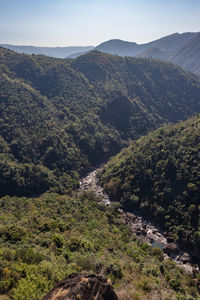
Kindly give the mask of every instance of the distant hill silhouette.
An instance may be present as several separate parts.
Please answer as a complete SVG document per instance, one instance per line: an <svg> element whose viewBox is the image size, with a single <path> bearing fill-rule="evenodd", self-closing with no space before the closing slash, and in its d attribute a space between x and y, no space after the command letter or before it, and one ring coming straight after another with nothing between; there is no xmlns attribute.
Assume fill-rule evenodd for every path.
<svg viewBox="0 0 200 300"><path fill-rule="evenodd" d="M90 49L88 50L83 51L79 52L76 52L66 57L67 58L76 58L82 55L86 54L94 49Z"/></svg>
<svg viewBox="0 0 200 300"><path fill-rule="evenodd" d="M117 39L110 40L102 43L95 48L96 50L112 54L116 54L122 56L135 56L140 54L144 51L149 48L157 48L162 51L175 51L180 48L182 47L190 40L197 37L199 33L192 33L188 32L183 34L175 33L151 42L143 44L138 44L134 42L129 42Z"/></svg>
<svg viewBox="0 0 200 300"><path fill-rule="evenodd" d="M71 54L76 53L78 52L79 54L80 55L87 51L91 50L95 47L91 46L79 46L59 47L46 47L26 46L21 45L23 46L5 44L1 44L0 46L1 46L8 49L13 50L19 53L30 54L39 54L48 56L53 57L60 58L64 58L71 55Z"/></svg>
<svg viewBox="0 0 200 300"><path fill-rule="evenodd" d="M134 42L128 42L116 39L107 41L97 46L95 49L99 51L122 56L126 56L147 58L151 58L165 60L170 61L194 73L200 77L200 62L199 58L200 40L200 32L194 33L188 32L182 34L176 33L148 43L144 44L138 44Z"/></svg>
<svg viewBox="0 0 200 300"><path fill-rule="evenodd" d="M171 61L176 64L180 66L181 66L187 70L191 71L196 74L200 77L200 33L198 36L191 40L186 43L182 48L178 50L174 56L172 57Z"/></svg>
<svg viewBox="0 0 200 300"><path fill-rule="evenodd" d="M174 51L181 47L187 42L192 39L196 37L199 33L185 32L187 33L178 34L180 33L175 33L159 39L145 44L146 48L152 47L157 48L163 51Z"/></svg>
<svg viewBox="0 0 200 300"><path fill-rule="evenodd" d="M95 47L91 46L81 46L59 47L45 47L25 46L21 46L2 44L0 46L20 53L29 54L39 54L57 58L76 58L93 50L121 56L125 56L157 59L169 61L180 66L185 69L194 73L200 77L200 62L199 58L200 40L200 32L187 32L183 34L175 33L144 44L139 44L118 39L114 39L106 41Z"/></svg>
<svg viewBox="0 0 200 300"><path fill-rule="evenodd" d="M161 59L166 60L166 57L170 57L170 54L166 51L161 50L157 48L151 47L153 48L149 47L151 48L147 48L143 53L138 55L138 57L143 58L148 58Z"/></svg>
<svg viewBox="0 0 200 300"><path fill-rule="evenodd" d="M146 49L145 46L141 45L136 44L138 43L133 42L129 42L118 39L113 39L102 43L95 48L97 51L106 52L106 53L118 55L123 56L134 56L138 55L142 51Z"/></svg>

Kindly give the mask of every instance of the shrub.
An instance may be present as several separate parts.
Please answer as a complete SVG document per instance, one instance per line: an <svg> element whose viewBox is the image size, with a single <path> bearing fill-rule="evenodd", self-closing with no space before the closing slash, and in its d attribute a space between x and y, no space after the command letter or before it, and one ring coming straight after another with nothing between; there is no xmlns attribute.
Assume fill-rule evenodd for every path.
<svg viewBox="0 0 200 300"><path fill-rule="evenodd" d="M120 265L117 263L113 263L109 265L106 269L106 274L112 275L114 278L121 279L122 277L122 271Z"/></svg>
<svg viewBox="0 0 200 300"><path fill-rule="evenodd" d="M37 264L41 262L44 258L44 255L40 254L42 253L34 252L33 249L18 249L15 254L15 260L21 260L25 263L30 264Z"/></svg>
<svg viewBox="0 0 200 300"><path fill-rule="evenodd" d="M52 238L52 240L57 248L62 248L64 244L64 239L62 235L60 234L54 234Z"/></svg>
<svg viewBox="0 0 200 300"><path fill-rule="evenodd" d="M7 242L8 241L14 242L21 241L25 235L25 229L17 225L12 225L10 226L5 228L4 230L4 234L6 238Z"/></svg>
<svg viewBox="0 0 200 300"><path fill-rule="evenodd" d="M169 282L170 287L174 290L177 291L181 290L180 289L181 283L179 279L171 279Z"/></svg>
<svg viewBox="0 0 200 300"><path fill-rule="evenodd" d="M49 287L49 284L48 279L39 274L36 275L32 274L30 275L29 275L25 278L20 279L18 283L17 287L12 290L12 298L15 300L25 300L29 299L36 300L41 299L44 294L48 291Z"/></svg>

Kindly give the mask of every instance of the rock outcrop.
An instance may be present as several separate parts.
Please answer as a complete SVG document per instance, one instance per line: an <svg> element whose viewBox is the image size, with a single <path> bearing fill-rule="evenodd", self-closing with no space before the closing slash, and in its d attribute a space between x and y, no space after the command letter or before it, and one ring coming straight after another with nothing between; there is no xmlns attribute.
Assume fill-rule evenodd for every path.
<svg viewBox="0 0 200 300"><path fill-rule="evenodd" d="M172 255L177 253L178 251L178 246L174 243L170 243L166 244L163 250L165 250L163 251L169 255Z"/></svg>
<svg viewBox="0 0 200 300"><path fill-rule="evenodd" d="M72 274L65 278L54 287L42 300L99 300L118 300L117 296L115 293L113 288L107 280L107 279L101 276L93 274Z"/></svg>

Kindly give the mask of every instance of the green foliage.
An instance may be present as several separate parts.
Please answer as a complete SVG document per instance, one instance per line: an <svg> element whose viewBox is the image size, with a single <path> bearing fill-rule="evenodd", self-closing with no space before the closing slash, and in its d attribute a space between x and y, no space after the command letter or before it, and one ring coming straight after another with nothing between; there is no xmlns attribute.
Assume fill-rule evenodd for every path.
<svg viewBox="0 0 200 300"><path fill-rule="evenodd" d="M21 234L16 239L14 233L14 241L6 238L5 234L0 234L0 293L13 299L32 299L39 300L59 281L64 277L74 272L81 272L85 271L99 273L111 279L118 294L126 287L126 296L133 298L133 294L140 295L142 299L150 299L159 294L164 299L168 296L172 297L181 296L191 297L198 294L197 286L185 272L169 261L163 261L163 253L161 249L151 247L134 239L122 220L115 206L102 209L97 203L97 199L91 193L82 195L78 198L73 198L52 193L47 193L38 198L27 198L5 197L0 199L0 222L1 232L16 232ZM112 216L112 223L109 217Z"/></svg>
<svg viewBox="0 0 200 300"><path fill-rule="evenodd" d="M1 234L3 235L6 241L9 241L15 243L22 240L25 234L25 232L24 228L23 228L19 226L12 225L7 227L2 228Z"/></svg>
<svg viewBox="0 0 200 300"><path fill-rule="evenodd" d="M176 291L179 291L181 284L180 279L172 279L169 281L169 285L172 286L170 287Z"/></svg>
<svg viewBox="0 0 200 300"><path fill-rule="evenodd" d="M0 293L13 299L39 299L62 278L74 272L88 271L100 273L111 278L119 294L125 285L135 286L136 291L127 290L128 297L147 299L157 294L172 297L191 297L198 294L197 287L186 274L168 261L162 262L162 251L137 242L123 223L118 212L119 203L108 208L99 207L92 192L74 198L57 194L71 193L78 185L79 176L93 166L106 159L128 143L130 138L135 139L167 122L175 122L200 111L199 102L200 83L195 77L170 64L156 61L113 56L94 51L75 60L61 60L42 56L18 54L0 47L0 196L4 196L0 201ZM101 179L109 193L123 205L136 207L164 222L164 226L181 238L192 231L195 247L199 248L198 199L200 185L198 160L199 120L195 119L191 129L183 124L176 127L166 127L142 138L112 161L103 172ZM39 198L35 196L48 191ZM18 198L14 195L31 197Z"/></svg>
<svg viewBox="0 0 200 300"><path fill-rule="evenodd" d="M60 234L54 234L52 238L52 240L57 248L62 248L64 244L64 239L62 235Z"/></svg>
<svg viewBox="0 0 200 300"><path fill-rule="evenodd" d="M20 260L25 263L30 264L39 264L43 259L44 261L44 256L43 254L39 252L35 252L34 250L30 248L26 249L22 248L23 249L18 249L16 250L14 260L18 261L19 260Z"/></svg>
<svg viewBox="0 0 200 300"><path fill-rule="evenodd" d="M196 231L196 233L195 231L193 236L194 242L195 247L198 249L199 252L200 248L200 231Z"/></svg>
<svg viewBox="0 0 200 300"><path fill-rule="evenodd" d="M186 118L195 112L200 111L199 100L200 85L198 80L191 74L185 72L171 64L149 60L129 58L124 58L96 52L89 53L74 60L64 60L34 55L18 54L12 51L0 48L0 170L0 196L8 195L29 196L38 195L48 190L61 193L70 192L78 186L79 176L89 168L103 161L125 146L130 138L136 138L169 121L174 122ZM111 184L114 188L119 184L116 179Z"/></svg>
<svg viewBox="0 0 200 300"><path fill-rule="evenodd" d="M18 282L18 283L17 287L13 289L13 299L16 300L24 300L31 299L36 300L41 299L41 297L48 288L49 286L49 284L45 277L40 275L41 274L30 274L32 275L25 277L27 278L21 278Z"/></svg>
<svg viewBox="0 0 200 300"><path fill-rule="evenodd" d="M199 219L200 169L199 161L200 145L200 137L199 133L200 127L200 119L198 115L189 120L174 126L170 125L161 128L145 136L134 142L115 157L111 159L105 167L100 175L101 181L105 189L114 199L119 201L125 206L131 209L141 210L147 217L152 217L161 225L170 232L170 234L184 246L184 242L191 246L195 245L198 254L200 244L199 241L199 233L200 223Z"/></svg>

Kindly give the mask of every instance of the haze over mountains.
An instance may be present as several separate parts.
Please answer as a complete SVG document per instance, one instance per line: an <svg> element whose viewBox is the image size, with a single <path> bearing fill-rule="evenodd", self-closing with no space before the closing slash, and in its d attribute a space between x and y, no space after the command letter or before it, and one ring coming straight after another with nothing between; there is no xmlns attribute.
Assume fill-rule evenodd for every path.
<svg viewBox="0 0 200 300"><path fill-rule="evenodd" d="M200 76L200 32L187 32L181 34L175 33L151 42L143 44L138 44L134 42L129 42L118 39L115 39L104 42L99 45L95 47L91 46L61 47L45 47L23 46L17 46L4 44L0 45L6 48L20 53L31 54L40 54L60 58L75 58L88 52L94 50L96 50L107 53L122 56L126 56L148 58L159 59L169 61L178 65L182 67L187 70L192 72L198 76Z"/></svg>
<svg viewBox="0 0 200 300"><path fill-rule="evenodd" d="M187 42L198 35L198 33L193 33L187 32L189 33L178 34L180 33L175 33L171 35L167 36L151 42L143 44L138 44L134 42L128 42L120 40L115 39L113 40L107 41L97 46L96 49L100 51L108 52L111 54L116 54L122 56L136 56L140 54L144 51L149 48L157 48L163 51L174 51L181 47Z"/></svg>
<svg viewBox="0 0 200 300"><path fill-rule="evenodd" d="M197 37L187 42L182 48L178 50L172 58L171 61L172 62L184 68L184 69L192 71L194 73L200 77L200 33Z"/></svg>
<svg viewBox="0 0 200 300"><path fill-rule="evenodd" d="M79 46L59 47L47 47L27 46L22 46L6 44L1 44L1 46L7 49L13 50L19 53L30 54L39 54L57 58L65 58L75 53L76 52L82 53L83 52L92 50L95 47L91 46Z"/></svg>
<svg viewBox="0 0 200 300"><path fill-rule="evenodd" d="M181 34L177 33L167 36L155 41L148 43L139 45L135 43L127 42L120 40L111 40L103 43L96 47L96 50L112 54L116 54L122 56L127 56L159 59L169 61L178 65L182 67L187 70L192 72L199 76L200 76L200 64L199 66L200 58L200 33L191 33L190 32Z"/></svg>

